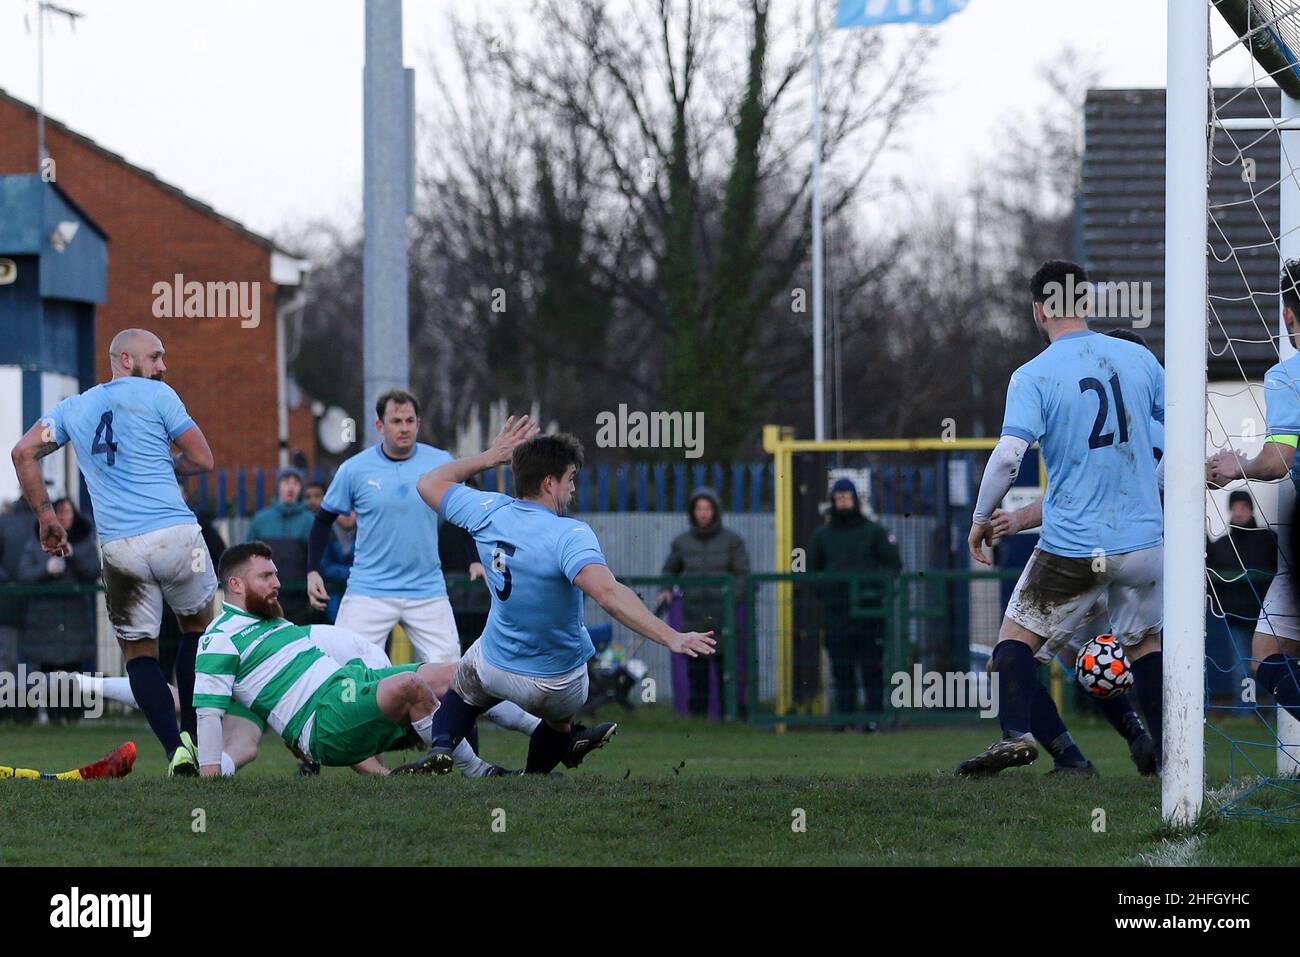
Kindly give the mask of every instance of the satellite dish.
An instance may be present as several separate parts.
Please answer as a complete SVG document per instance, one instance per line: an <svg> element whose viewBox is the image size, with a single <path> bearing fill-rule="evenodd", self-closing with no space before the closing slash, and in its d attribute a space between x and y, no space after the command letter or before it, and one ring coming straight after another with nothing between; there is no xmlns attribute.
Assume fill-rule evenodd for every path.
<svg viewBox="0 0 1300 957"><path fill-rule="evenodd" d="M330 406L318 420L318 438L322 446L328 453L336 455L346 451L356 440L356 423L338 406Z"/></svg>
<svg viewBox="0 0 1300 957"><path fill-rule="evenodd" d="M16 281L18 272L16 263L13 259L0 258L0 286L11 284Z"/></svg>

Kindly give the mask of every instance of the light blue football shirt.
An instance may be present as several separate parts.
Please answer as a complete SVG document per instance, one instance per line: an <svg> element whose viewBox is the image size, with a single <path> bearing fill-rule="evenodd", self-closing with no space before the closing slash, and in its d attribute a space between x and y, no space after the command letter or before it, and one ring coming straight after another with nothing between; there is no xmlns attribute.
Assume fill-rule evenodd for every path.
<svg viewBox="0 0 1300 957"><path fill-rule="evenodd" d="M101 543L170 527L196 524L195 516L180 496L170 442L196 425L178 395L166 382L126 375L62 400L41 419L60 446L71 441L91 496L95 522Z"/></svg>
<svg viewBox="0 0 1300 957"><path fill-rule="evenodd" d="M379 443L343 462L333 477L321 507L343 515L355 509L358 518L353 563L347 586L348 593L368 596L413 599L446 598L447 592L438 553L438 517L418 495L417 482L424 473L453 459L446 451L418 442L411 456L401 460L388 457Z"/></svg>
<svg viewBox="0 0 1300 957"><path fill-rule="evenodd" d="M1274 441L1295 447L1300 433L1300 352L1276 364L1269 369L1264 378L1267 441ZM1293 480L1300 480L1300 454L1293 461L1290 474Z"/></svg>
<svg viewBox="0 0 1300 957"><path fill-rule="evenodd" d="M442 497L443 518L473 534L492 594L490 612L481 638L483 654L490 664L514 673L538 677L562 675L584 665L594 654L594 647L583 620L583 593L572 581L588 564L607 564L594 533L585 522L556 515L543 505L493 492L481 492L456 484Z"/></svg>
<svg viewBox="0 0 1300 957"><path fill-rule="evenodd" d="M1071 557L1091 556L1098 548L1108 554L1121 554L1157 545L1162 541L1162 512L1155 472L1151 421L1164 422L1164 372L1152 353L1142 345L1087 331L1062 335L1041 353L1015 371L1009 385L1002 434L1039 442L1048 475L1040 545L1046 552Z"/></svg>

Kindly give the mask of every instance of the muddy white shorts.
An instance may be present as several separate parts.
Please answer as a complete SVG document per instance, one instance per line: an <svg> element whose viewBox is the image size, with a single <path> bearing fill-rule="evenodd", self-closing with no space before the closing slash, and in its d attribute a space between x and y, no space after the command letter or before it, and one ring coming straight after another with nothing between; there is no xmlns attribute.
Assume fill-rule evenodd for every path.
<svg viewBox="0 0 1300 957"><path fill-rule="evenodd" d="M347 591L341 601L335 624L381 647L394 627L400 623L408 636L417 661L439 664L455 663L460 657L460 640L451 606L448 598L410 599L360 595Z"/></svg>
<svg viewBox="0 0 1300 957"><path fill-rule="evenodd" d="M1270 525L1277 534L1279 552L1278 573L1272 580L1265 596L1256 628L1256 632L1300 642L1300 610L1297 606L1297 583L1293 567L1292 526L1296 497L1295 483L1285 480L1277 485L1278 492L1277 521Z"/></svg>
<svg viewBox="0 0 1300 957"><path fill-rule="evenodd" d="M490 664L483 655L481 638L465 651L450 686L468 705L485 710L503 700L511 701L525 711L549 721L558 721L570 718L585 704L588 693L588 671L585 663L565 674L554 676L530 676L507 671Z"/></svg>
<svg viewBox="0 0 1300 957"><path fill-rule="evenodd" d="M1126 646L1136 645L1162 629L1163 597L1163 545L1117 555L1070 557L1055 555L1036 547L1015 588L1005 617L1044 639L1035 657L1044 662L1055 656L1088 621L1096 622L1098 601L1104 599L1109 618L1109 630Z"/></svg>
<svg viewBox="0 0 1300 957"><path fill-rule="evenodd" d="M102 572L108 616L118 638L125 641L157 639L161 625L164 600L179 616L193 615L212 604L217 586L215 570L198 524L173 526L106 542L102 546L103 568Z"/></svg>

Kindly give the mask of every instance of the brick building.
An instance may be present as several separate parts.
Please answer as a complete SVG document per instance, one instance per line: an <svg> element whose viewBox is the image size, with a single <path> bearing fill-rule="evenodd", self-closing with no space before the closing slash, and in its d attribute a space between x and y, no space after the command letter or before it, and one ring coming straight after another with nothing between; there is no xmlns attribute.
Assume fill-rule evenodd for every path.
<svg viewBox="0 0 1300 957"><path fill-rule="evenodd" d="M108 343L119 330L139 325L157 332L167 349L168 381L178 391L209 440L218 468L273 468L298 449L309 465L315 465L314 421L309 402L284 373L284 333L309 264L280 249L274 243L47 116L45 124L47 153L53 162L53 182L107 235L108 273L106 298L96 311L93 346L95 382L109 378ZM36 174L37 125L35 108L0 91L0 174ZM199 284L206 290L241 289L243 309L235 296L190 298ZM168 293L178 288L185 294L179 302ZM8 448L16 438L5 435L0 440ZM28 426L35 418L23 409ZM95 383L79 382L80 391Z"/></svg>

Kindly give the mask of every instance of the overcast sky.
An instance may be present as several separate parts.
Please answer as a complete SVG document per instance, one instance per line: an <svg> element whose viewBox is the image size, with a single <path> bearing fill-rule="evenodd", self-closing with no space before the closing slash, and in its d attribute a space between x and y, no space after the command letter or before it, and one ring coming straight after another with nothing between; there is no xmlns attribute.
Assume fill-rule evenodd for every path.
<svg viewBox="0 0 1300 957"><path fill-rule="evenodd" d="M345 224L360 218L364 0L59 0L86 15L73 31L60 19L46 32L46 113L262 233L323 213ZM966 10L936 28L942 41L931 72L939 93L905 133L906 160L915 173L951 182L976 158L992 149L999 117L1043 103L1041 65L1068 46L1098 63L1105 86L1164 86L1166 4L1160 0L973 0ZM0 0L0 87L29 103L36 100L35 0ZM511 0L405 0L404 12L407 65L419 68L429 56L447 56L444 21L450 8L508 11ZM1250 72L1240 56L1216 71L1216 82L1242 82ZM417 79L417 97L429 97L432 84ZM1216 29L1216 49L1224 44L1223 30Z"/></svg>

